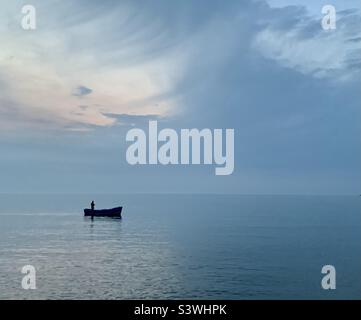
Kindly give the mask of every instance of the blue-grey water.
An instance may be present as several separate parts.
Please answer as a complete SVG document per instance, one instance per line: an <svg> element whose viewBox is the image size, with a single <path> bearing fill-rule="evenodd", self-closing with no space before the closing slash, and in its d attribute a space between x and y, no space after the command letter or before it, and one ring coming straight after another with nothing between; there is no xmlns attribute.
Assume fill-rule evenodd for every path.
<svg viewBox="0 0 361 320"><path fill-rule="evenodd" d="M306 299L361 299L361 196L251 196L221 195L11 195L0 195L0 299ZM98 208L124 205L123 220L97 218L93 221L82 216L82 210L94 199ZM321 268L325 265L333 265L336 269L336 290L323 290L321 286ZM36 290L23 290L21 284L22 278L21 267L31 264L36 268Z"/></svg>

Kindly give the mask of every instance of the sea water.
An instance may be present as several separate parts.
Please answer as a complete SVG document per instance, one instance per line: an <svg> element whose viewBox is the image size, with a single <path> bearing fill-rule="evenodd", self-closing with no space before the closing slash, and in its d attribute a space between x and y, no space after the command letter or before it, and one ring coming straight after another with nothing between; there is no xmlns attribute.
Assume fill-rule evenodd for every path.
<svg viewBox="0 0 361 320"><path fill-rule="evenodd" d="M361 299L361 196L254 196L232 195L166 195L0 195L0 299ZM84 218L82 211L93 199L99 209L123 205L123 219ZM333 265L336 269L336 290L324 290L321 285L322 275L321 270L324 265ZM22 288L22 269L23 265L33 265L36 271L36 290L26 290Z"/></svg>

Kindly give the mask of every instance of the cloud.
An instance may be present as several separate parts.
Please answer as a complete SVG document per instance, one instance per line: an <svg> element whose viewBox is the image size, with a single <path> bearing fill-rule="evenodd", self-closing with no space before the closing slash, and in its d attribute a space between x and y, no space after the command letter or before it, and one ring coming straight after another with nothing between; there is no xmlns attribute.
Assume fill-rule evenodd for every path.
<svg viewBox="0 0 361 320"><path fill-rule="evenodd" d="M106 1L101 2L81 0L64 5L62 0L48 7L42 0L37 8L42 19L36 32L26 33L10 23L7 31L0 29L0 42L4 44L0 53L0 128L14 128L13 140L19 141L19 127L53 128L62 133L51 139L45 134L34 139L28 134L26 143L3 150L10 161L0 159L10 170L3 170L16 191L19 183L13 179L27 158L27 174L38 178L28 179L30 187L32 180L47 187L58 177L72 181L74 172L79 173L79 191L92 187L94 191L127 192L139 191L139 185L146 191L230 192L301 193L355 192L360 187L360 109L361 91L359 87L359 14L353 10L345 10L339 18L337 31L325 33L321 28L320 21L303 6L270 8L264 1L125 1ZM124 139L129 125L146 126L150 119L162 120L162 125L173 128L235 128L236 173L225 180L210 180L206 168L141 167L131 168L124 163L126 146ZM83 83L94 91L81 99L69 93ZM55 158L61 169L68 160L68 175L62 175L50 165ZM88 183L92 177L103 184ZM9 8L4 21L13 14ZM39 168L35 175L29 168ZM132 183L119 184L119 179Z"/></svg>
<svg viewBox="0 0 361 320"><path fill-rule="evenodd" d="M159 116L157 115L138 115L122 114L118 114L104 113L104 115L113 119L116 119L118 124L124 125L139 126L148 125L148 122L153 120L157 120L158 121L163 119Z"/></svg>
<svg viewBox="0 0 361 320"><path fill-rule="evenodd" d="M71 4L58 1L49 5L43 1L33 1L41 20L35 33L20 29L18 20L21 16L20 6L16 1L4 4L0 16L2 23L0 29L0 41L5 48L0 53L0 78L7 90L1 99L16 110L19 120L24 119L27 127L40 128L36 119L48 118L49 122L55 122L54 127L60 128L79 125L91 125L95 127L114 125L115 120L104 116L103 112L114 113L128 113L139 115L154 113L161 115L170 114L175 107L173 97L167 95L182 72L183 59L176 48L177 40L184 36L173 37L168 34L167 28L163 28L165 21L153 19L151 5L146 11L132 1L113 2L108 0L103 3L79 1ZM11 127L23 127L24 121L17 121L15 116L0 118L0 128ZM78 113L79 97L86 97L89 108ZM86 80L88 86L78 86Z"/></svg>
<svg viewBox="0 0 361 320"><path fill-rule="evenodd" d="M336 80L349 80L360 74L361 53L361 42L358 40L361 35L361 17L358 10L349 10L338 19L337 24L337 29L332 31L326 31L322 29L319 17L313 18L308 15L307 11L298 11L294 10L290 15L289 19L298 22L291 27L285 27L280 24L277 16L270 20L267 26L256 34L253 43L253 47L265 57L275 61L284 67L293 69L303 74L309 75L319 78L326 78Z"/></svg>
<svg viewBox="0 0 361 320"><path fill-rule="evenodd" d="M84 86L78 86L75 90L74 88L72 95L79 97L85 96L90 94L94 91L93 90Z"/></svg>
<svg viewBox="0 0 361 320"><path fill-rule="evenodd" d="M28 33L20 29L12 17L16 17L18 6L9 3L0 18L8 23L7 28L0 29L0 40L4 45L0 57L1 78L7 88L3 99L16 108L18 115L24 119L28 117L28 126L37 118L48 118L60 127L89 125L94 128L115 125L118 121L104 114L131 114L137 116L152 114L165 118L180 115L192 107L202 94L215 95L211 92L200 92L213 81L221 92L227 90L225 85L219 84L224 68L233 69L232 63L236 64L235 72L242 72L234 58L247 60L247 54L260 55L275 64L317 78L349 79L360 71L358 34L354 30L360 30L359 15L353 10L345 10L338 24L338 32L328 33L322 31L319 21L309 14L305 7L295 6L280 8L271 8L263 1L229 1L226 6L222 1L215 0L204 9L205 2L183 1L179 3L170 3L166 1L141 2L127 1L118 2L106 1L102 6L97 2L86 2L81 0L70 5L57 2L50 6L41 1L34 3L42 19L35 33ZM86 97L87 107L79 112L79 97ZM3 117L0 122L16 122L16 117ZM230 91L227 99L233 99L239 94ZM86 81L87 86L78 85ZM221 105L225 102L220 100L217 104Z"/></svg>
<svg viewBox="0 0 361 320"><path fill-rule="evenodd" d="M310 1L300 0L266 0L272 7L284 8L290 6L294 6L307 8L311 15L320 15L322 7L328 4L334 5L336 8L339 15L352 9L353 8L359 8L360 4L359 0L334 0L328 3L323 0L314 0Z"/></svg>

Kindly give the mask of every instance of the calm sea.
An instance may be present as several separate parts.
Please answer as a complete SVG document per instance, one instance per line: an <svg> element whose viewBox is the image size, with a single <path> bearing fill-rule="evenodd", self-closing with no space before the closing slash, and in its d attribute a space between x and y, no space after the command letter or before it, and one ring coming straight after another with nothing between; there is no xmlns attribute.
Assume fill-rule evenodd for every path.
<svg viewBox="0 0 361 320"><path fill-rule="evenodd" d="M353 196L247 196L225 195L17 195L0 195L0 299L248 299L329 299L361 299L361 197ZM124 205L123 220L97 218L93 221L82 216L82 209L87 206L94 199L98 208ZM335 266L337 274L336 290L322 290L321 285L321 268L325 265ZM36 290L24 290L21 286L22 276L21 267L31 264L36 268Z"/></svg>

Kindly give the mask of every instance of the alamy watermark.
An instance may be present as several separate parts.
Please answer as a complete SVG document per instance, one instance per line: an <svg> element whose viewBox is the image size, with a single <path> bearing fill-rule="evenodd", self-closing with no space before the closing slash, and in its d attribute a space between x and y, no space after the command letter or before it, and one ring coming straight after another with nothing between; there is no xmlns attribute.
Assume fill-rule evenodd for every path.
<svg viewBox="0 0 361 320"><path fill-rule="evenodd" d="M32 289L32 290L36 289L36 270L34 266L30 265L26 265L22 267L21 273L25 274L25 275L22 279L21 285L23 289L27 290Z"/></svg>
<svg viewBox="0 0 361 320"><path fill-rule="evenodd" d="M324 16L322 19L321 23L323 30L335 30L336 28L336 10L335 6L331 5L326 5L322 7L322 11L321 11Z"/></svg>
<svg viewBox="0 0 361 320"><path fill-rule="evenodd" d="M322 267L321 273L326 275L322 278L321 285L324 290L335 290L336 288L336 268L332 265L326 265Z"/></svg>
<svg viewBox="0 0 361 320"><path fill-rule="evenodd" d="M204 129L200 130L196 129L181 129L179 134L173 129L162 129L158 134L158 125L157 121L149 121L148 136L142 129L134 128L128 131L126 138L126 142L133 142L128 148L126 154L126 159L129 164L134 165L156 164L169 165L176 165L180 164L184 165L195 164L197 165L202 163L208 165L215 164L219 166L215 170L215 175L229 175L233 173L234 169L234 129L225 129L225 141L223 141L223 129Z"/></svg>
<svg viewBox="0 0 361 320"><path fill-rule="evenodd" d="M21 25L24 30L35 30L37 25L36 22L36 8L32 5L25 5L22 7L22 11L23 17L21 21Z"/></svg>

